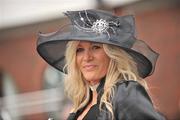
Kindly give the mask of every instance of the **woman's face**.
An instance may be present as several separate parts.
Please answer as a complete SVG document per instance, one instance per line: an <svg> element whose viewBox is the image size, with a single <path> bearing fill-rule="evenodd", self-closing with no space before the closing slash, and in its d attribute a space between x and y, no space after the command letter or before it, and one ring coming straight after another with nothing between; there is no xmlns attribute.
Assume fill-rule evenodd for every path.
<svg viewBox="0 0 180 120"><path fill-rule="evenodd" d="M79 68L83 75L86 80L92 85L97 84L101 79L102 78L106 75L108 68L110 59L106 54L103 48L103 45L99 43L92 42L80 41L77 47L76 54L76 59L78 68Z"/></svg>

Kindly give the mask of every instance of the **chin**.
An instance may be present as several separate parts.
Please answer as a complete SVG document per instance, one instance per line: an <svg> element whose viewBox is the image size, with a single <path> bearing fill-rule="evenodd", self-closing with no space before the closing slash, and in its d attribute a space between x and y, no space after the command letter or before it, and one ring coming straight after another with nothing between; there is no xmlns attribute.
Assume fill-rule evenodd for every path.
<svg viewBox="0 0 180 120"><path fill-rule="evenodd" d="M89 72L85 71L84 70L83 75L86 81L98 81L105 76L104 74L98 71L93 71Z"/></svg>
<svg viewBox="0 0 180 120"><path fill-rule="evenodd" d="M95 82L96 81L97 82L98 80L99 82L102 77L97 74L92 74L90 75L84 75L85 80L89 82L92 81L90 82L94 81Z"/></svg>
<svg viewBox="0 0 180 120"><path fill-rule="evenodd" d="M85 80L90 81L97 79L98 78L86 76L85 77L84 76Z"/></svg>
<svg viewBox="0 0 180 120"><path fill-rule="evenodd" d="M84 75L84 78L88 81L90 81L98 79L99 78L94 75ZM96 73L96 75L97 75L97 74Z"/></svg>

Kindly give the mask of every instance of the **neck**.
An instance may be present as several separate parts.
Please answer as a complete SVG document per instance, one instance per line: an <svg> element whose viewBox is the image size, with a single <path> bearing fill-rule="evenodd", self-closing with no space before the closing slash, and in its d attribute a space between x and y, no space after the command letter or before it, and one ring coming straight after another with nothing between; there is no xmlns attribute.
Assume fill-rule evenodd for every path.
<svg viewBox="0 0 180 120"><path fill-rule="evenodd" d="M92 91L96 91L96 90L100 83L97 83L93 85L89 85L89 86L91 90Z"/></svg>
<svg viewBox="0 0 180 120"><path fill-rule="evenodd" d="M97 84L99 84L100 80L91 80L90 82L89 80L89 85L93 86Z"/></svg>
<svg viewBox="0 0 180 120"><path fill-rule="evenodd" d="M100 81L92 82L95 84L91 84L93 83L91 82L88 83L89 87L91 90L92 91L96 91L97 89L97 93L100 89L101 91L101 89L104 85L105 81L105 77L103 77Z"/></svg>

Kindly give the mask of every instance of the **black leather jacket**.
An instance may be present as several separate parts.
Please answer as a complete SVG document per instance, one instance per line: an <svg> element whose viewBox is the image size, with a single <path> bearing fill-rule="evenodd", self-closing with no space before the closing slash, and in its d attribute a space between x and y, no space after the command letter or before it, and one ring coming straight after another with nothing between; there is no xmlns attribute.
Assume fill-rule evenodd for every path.
<svg viewBox="0 0 180 120"><path fill-rule="evenodd" d="M114 97L112 98L112 102L115 120L165 120L165 118L158 112L153 108L153 105L151 100L145 89L139 83L131 80L127 81L124 80L118 83L117 84L117 89L116 89ZM108 110L104 107L102 111L94 112L94 113L93 117L91 114L90 119L91 117L93 118L89 120L111 120L111 116ZM85 108L85 107L75 112L77 113L70 113L68 120L76 120L81 113L82 113ZM102 96L103 92L104 80L103 80L97 89L98 95L98 99L97 104L99 104L101 96Z"/></svg>

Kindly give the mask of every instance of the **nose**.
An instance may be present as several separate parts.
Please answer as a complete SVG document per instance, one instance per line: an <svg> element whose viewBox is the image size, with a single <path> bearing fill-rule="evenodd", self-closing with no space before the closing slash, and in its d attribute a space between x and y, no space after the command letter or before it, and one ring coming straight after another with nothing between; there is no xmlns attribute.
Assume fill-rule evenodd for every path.
<svg viewBox="0 0 180 120"><path fill-rule="evenodd" d="M93 55L91 50L87 50L84 52L83 59L85 61L89 61L93 60Z"/></svg>

